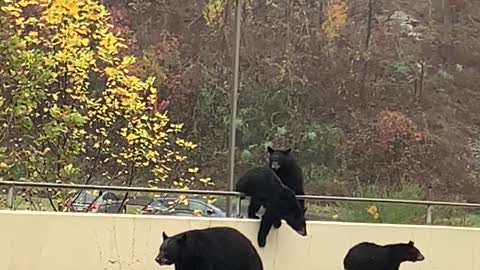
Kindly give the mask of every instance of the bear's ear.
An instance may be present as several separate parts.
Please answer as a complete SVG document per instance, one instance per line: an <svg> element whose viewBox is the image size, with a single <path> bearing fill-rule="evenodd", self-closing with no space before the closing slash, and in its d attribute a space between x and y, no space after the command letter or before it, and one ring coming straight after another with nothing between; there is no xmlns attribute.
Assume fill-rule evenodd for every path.
<svg viewBox="0 0 480 270"><path fill-rule="evenodd" d="M408 243L408 245L413 246L414 246L414 242L410 240Z"/></svg>
<svg viewBox="0 0 480 270"><path fill-rule="evenodd" d="M185 242L187 238L186 234L185 233L183 234L182 235L178 240L178 242L182 244L185 243Z"/></svg>
<svg viewBox="0 0 480 270"><path fill-rule="evenodd" d="M162 233L163 240L169 239L168 238L168 237L164 231Z"/></svg>
<svg viewBox="0 0 480 270"><path fill-rule="evenodd" d="M272 154L274 151L274 149L270 146L267 147L268 153Z"/></svg>
<svg viewBox="0 0 480 270"><path fill-rule="evenodd" d="M283 151L285 154L289 154L290 153L292 149L290 148L287 149Z"/></svg>

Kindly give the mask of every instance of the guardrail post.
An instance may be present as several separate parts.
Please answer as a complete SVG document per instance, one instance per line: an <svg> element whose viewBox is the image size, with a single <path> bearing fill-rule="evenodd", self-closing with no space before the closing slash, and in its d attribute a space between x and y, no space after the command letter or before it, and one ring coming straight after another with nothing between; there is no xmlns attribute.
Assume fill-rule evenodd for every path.
<svg viewBox="0 0 480 270"><path fill-rule="evenodd" d="M241 214L241 206L242 200L241 195L239 195L237 196L236 211L236 217L239 218Z"/></svg>
<svg viewBox="0 0 480 270"><path fill-rule="evenodd" d="M426 220L426 224L432 224L432 211L433 207L432 205L428 205L427 210Z"/></svg>
<svg viewBox="0 0 480 270"><path fill-rule="evenodd" d="M13 210L14 208L14 186L10 186L8 190L7 201L7 206L11 209Z"/></svg>

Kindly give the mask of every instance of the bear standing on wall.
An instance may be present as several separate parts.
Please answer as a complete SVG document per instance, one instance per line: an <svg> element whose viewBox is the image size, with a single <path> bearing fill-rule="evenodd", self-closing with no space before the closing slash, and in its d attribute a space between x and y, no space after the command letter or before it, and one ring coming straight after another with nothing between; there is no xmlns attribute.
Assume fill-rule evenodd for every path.
<svg viewBox="0 0 480 270"><path fill-rule="evenodd" d="M304 211L301 207L292 190L283 184L274 171L267 167L255 167L244 173L238 180L236 186L236 191L242 192L251 197L250 204L248 208L248 214L249 218L257 218L256 213L262 205L266 210L262 218L257 238L259 247L266 246L266 238L272 226L276 228L280 228L282 218L292 228L298 233L303 236L307 236Z"/></svg>
<svg viewBox="0 0 480 270"><path fill-rule="evenodd" d="M291 148L284 150L274 149L268 145L269 161L269 167L274 170L283 183L285 185L294 191L295 195L304 195L304 178L303 171L294 157L291 152ZM306 210L303 198L299 200L301 208Z"/></svg>
<svg viewBox="0 0 480 270"><path fill-rule="evenodd" d="M176 270L263 270L263 265L260 257L250 240L237 230L229 227L214 227L201 230L191 230L169 237L163 232L163 241L160 247L159 253L155 260L159 265L170 265L174 264Z"/></svg>
<svg viewBox="0 0 480 270"><path fill-rule="evenodd" d="M414 245L414 241L409 241L409 243L390 244L390 245L381 246L374 243L364 242L356 245L349 250L344 260L344 270L398 270L401 263L408 261L412 262L423 261L424 257L418 249Z"/></svg>

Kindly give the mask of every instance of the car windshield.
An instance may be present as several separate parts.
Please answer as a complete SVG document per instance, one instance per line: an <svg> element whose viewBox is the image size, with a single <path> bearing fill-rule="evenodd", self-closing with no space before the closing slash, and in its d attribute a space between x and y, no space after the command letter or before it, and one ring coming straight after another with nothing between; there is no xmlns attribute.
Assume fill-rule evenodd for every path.
<svg viewBox="0 0 480 270"><path fill-rule="evenodd" d="M118 201L119 199L114 193L110 192L107 192L103 194L102 199L107 201L109 200L113 200Z"/></svg>
<svg viewBox="0 0 480 270"><path fill-rule="evenodd" d="M208 209L213 210L204 203L200 201L194 200L190 200L189 203L189 208L192 210L199 210L203 212L204 214Z"/></svg>
<svg viewBox="0 0 480 270"><path fill-rule="evenodd" d="M209 204L209 207L214 211L218 213L223 213L224 211L218 207L213 205Z"/></svg>
<svg viewBox="0 0 480 270"><path fill-rule="evenodd" d="M177 198L167 198L162 201L162 205L169 208L173 208L177 210L190 210L187 201L187 205L185 205L185 201L178 201Z"/></svg>
<svg viewBox="0 0 480 270"><path fill-rule="evenodd" d="M92 203L96 198L96 202L101 203L105 202L118 201L119 199L114 193L110 192L105 192L97 199L98 195L90 193L91 192L85 191L81 191L79 196L75 201L75 203L88 204ZM74 198L76 197L75 195Z"/></svg>
<svg viewBox="0 0 480 270"><path fill-rule="evenodd" d="M85 191L82 191L78 197L75 201L75 203L90 203L94 201L92 200L95 200L97 196L93 194L89 193ZM73 196L75 198L76 196L77 195Z"/></svg>

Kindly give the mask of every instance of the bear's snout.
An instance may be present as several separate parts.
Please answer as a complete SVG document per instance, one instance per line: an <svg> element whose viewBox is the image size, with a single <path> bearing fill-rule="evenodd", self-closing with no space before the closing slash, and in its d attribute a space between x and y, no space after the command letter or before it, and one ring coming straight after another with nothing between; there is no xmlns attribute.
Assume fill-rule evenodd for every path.
<svg viewBox="0 0 480 270"><path fill-rule="evenodd" d="M417 257L417 261L423 261L425 258L420 252Z"/></svg>
<svg viewBox="0 0 480 270"><path fill-rule="evenodd" d="M271 164L271 168L276 170L280 168L280 165L278 161L273 161Z"/></svg>
<svg viewBox="0 0 480 270"><path fill-rule="evenodd" d="M159 255L155 258L155 261L160 265L168 265L172 264L168 259L163 257Z"/></svg>
<svg viewBox="0 0 480 270"><path fill-rule="evenodd" d="M307 233L305 228L304 228L297 230L297 233L301 235L302 236L307 236Z"/></svg>

